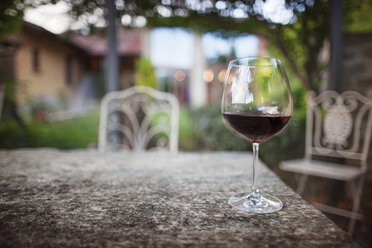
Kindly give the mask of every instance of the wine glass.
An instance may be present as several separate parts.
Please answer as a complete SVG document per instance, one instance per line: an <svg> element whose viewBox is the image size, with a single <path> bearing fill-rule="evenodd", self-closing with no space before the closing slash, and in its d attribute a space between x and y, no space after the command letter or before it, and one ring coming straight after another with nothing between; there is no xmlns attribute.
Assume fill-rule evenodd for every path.
<svg viewBox="0 0 372 248"><path fill-rule="evenodd" d="M252 184L251 193L240 196L233 196L229 199L229 203L234 207L244 211L256 213L269 213L278 211L282 209L283 203L276 197L260 193L255 184L255 167L257 163L259 144L274 135L280 132L288 124L293 112L293 102L288 79L280 59L261 57L248 57L230 61L229 65L225 78L221 107L222 112L226 125L231 128L234 133L243 138L253 143L253 171L252 176L253 180Z"/></svg>

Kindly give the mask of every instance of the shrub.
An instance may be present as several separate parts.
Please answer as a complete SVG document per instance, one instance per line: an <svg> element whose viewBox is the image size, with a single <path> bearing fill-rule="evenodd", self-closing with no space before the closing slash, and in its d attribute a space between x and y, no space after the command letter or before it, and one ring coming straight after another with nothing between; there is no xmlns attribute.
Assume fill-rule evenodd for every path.
<svg viewBox="0 0 372 248"><path fill-rule="evenodd" d="M292 91L294 102L294 109L293 116L288 126L280 133L263 142L260 146L260 158L267 164L272 167L276 166L283 160L301 157L304 155L305 134L306 112L305 92L300 84L293 84ZM198 150L225 150L244 151L251 150L251 143L233 135L224 123L219 104L198 109L192 111L192 115L194 120L195 136Z"/></svg>
<svg viewBox="0 0 372 248"><path fill-rule="evenodd" d="M213 150L217 151L224 150L245 151L249 149L250 145L249 143L237 137L228 130L224 123L219 105L214 105L206 107L200 108L192 111L192 113L194 120L195 135L197 140L196 142L198 145L197 149L202 150Z"/></svg>
<svg viewBox="0 0 372 248"><path fill-rule="evenodd" d="M135 85L138 86L146 86L152 88L156 88L156 80L155 69L150 60L149 59L141 58L136 62L135 67Z"/></svg>

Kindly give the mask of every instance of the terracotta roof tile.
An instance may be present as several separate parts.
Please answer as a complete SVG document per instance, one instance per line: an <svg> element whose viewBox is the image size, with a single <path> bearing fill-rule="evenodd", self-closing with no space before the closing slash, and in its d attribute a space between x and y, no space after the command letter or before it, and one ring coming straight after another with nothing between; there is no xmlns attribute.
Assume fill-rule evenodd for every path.
<svg viewBox="0 0 372 248"><path fill-rule="evenodd" d="M127 30L119 28L117 33L118 39L118 52L120 56L136 55L140 55L141 49L141 34L140 30L130 29L132 30ZM101 56L105 54L107 48L107 44L106 37L101 35L88 35L90 36L79 34L75 34L71 36L70 41L72 43L84 50L89 54L95 56Z"/></svg>

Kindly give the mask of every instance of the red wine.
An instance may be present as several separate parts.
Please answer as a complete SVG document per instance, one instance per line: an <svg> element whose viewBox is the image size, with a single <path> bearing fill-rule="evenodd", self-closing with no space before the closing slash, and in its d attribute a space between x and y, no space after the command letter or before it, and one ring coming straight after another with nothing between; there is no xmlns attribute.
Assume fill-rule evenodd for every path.
<svg viewBox="0 0 372 248"><path fill-rule="evenodd" d="M225 119L232 129L244 136L252 142L260 142L265 140L277 133L281 131L287 124L292 116L286 115L260 114L255 113L237 112L227 112L222 114Z"/></svg>

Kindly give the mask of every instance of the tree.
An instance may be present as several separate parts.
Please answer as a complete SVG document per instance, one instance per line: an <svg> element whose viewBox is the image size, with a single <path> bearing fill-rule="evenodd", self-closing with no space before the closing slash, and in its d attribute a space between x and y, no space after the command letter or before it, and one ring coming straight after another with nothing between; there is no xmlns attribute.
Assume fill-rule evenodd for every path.
<svg viewBox="0 0 372 248"><path fill-rule="evenodd" d="M300 80L306 90L318 90L322 84L321 72L328 67L328 62L319 60L325 42L330 40L330 1L324 0L281 0L248 0L244 1L226 0L201 0L191 1L169 0L160 1L126 0L119 11L120 15L130 17L133 25L139 17L146 17L148 26L154 27L161 26L192 28L204 32L218 32L223 35L233 36L242 33L250 33L264 36L279 49L292 71ZM366 20L371 20L372 0L362 0L358 1L348 0L343 0L344 27L350 30L372 31L372 25ZM293 13L292 19L280 23L276 20L265 15L263 4L268 2L275 3L282 2L286 10Z"/></svg>
<svg viewBox="0 0 372 248"><path fill-rule="evenodd" d="M30 5L21 0L2 0L0 3L0 55L4 55L3 50L6 50L7 50L6 46L3 47L3 42L6 37L18 31L21 27L23 20L22 21L24 9ZM24 122L20 116L18 110L16 102L15 91L15 83L10 71L2 71L0 74L0 85L4 85L2 86L5 87L4 101L3 108L4 116L8 116L14 119L22 128L26 129ZM5 56L0 56L0 60L4 59ZM7 51L5 51L6 55Z"/></svg>
<svg viewBox="0 0 372 248"><path fill-rule="evenodd" d="M276 46L285 58L289 67L300 80L306 90L313 90L319 88L320 76L319 72L324 66L317 59L322 48L328 32L328 19L329 13L328 3L324 1L310 2L307 4L303 1L292 1L291 5L285 7L292 10L294 14L291 20L285 24L275 23L270 19L266 19L261 11L257 9L256 3L260 1L248 1L244 7L235 4L235 1L229 1L224 8L214 8L201 15L197 14L194 18L193 26L198 27L201 23L205 31L228 31L227 35L233 35L237 33L250 33L263 36ZM171 19L180 19L179 17L161 18L157 17L149 18L150 25L166 25L167 22L172 23L181 24L182 20L176 21ZM234 12L238 9L242 9L246 9L247 18L234 18Z"/></svg>
<svg viewBox="0 0 372 248"><path fill-rule="evenodd" d="M0 42L4 40L4 38L10 35L19 30L20 26L21 27L24 9L26 8L26 4L21 0L3 0L1 1L0 2Z"/></svg>
<svg viewBox="0 0 372 248"><path fill-rule="evenodd" d="M299 78L306 90L317 90L321 83L321 72L328 66L318 59L325 41L329 39L330 1L324 0L246 0L242 1L230 0L196 0L192 1L180 0L164 0L160 1L150 0L116 0L117 19L124 17L130 21L129 25L135 26L137 21L146 18L148 26L155 27L161 26L176 27L185 27L195 29L202 32L216 32L226 36L233 36L243 33L249 33L265 36L271 43L276 45L294 74ZM372 31L372 24L366 24L371 18L372 0L343 0L344 30ZM84 0L78 1L68 0L39 0L37 4L53 3L64 1L70 5L69 15L77 20L83 16L98 15L105 15L105 0ZM264 5L269 3L276 4L276 9L280 9L284 13L294 13L291 17L281 22L267 14ZM96 18L87 18L89 26L94 27ZM14 3L10 9L19 8ZM28 0L15 0L22 3ZM12 1L4 0L9 5Z"/></svg>
<svg viewBox="0 0 372 248"><path fill-rule="evenodd" d="M265 14L264 4L271 1L256 0L240 1L231 0L227 1L205 0L190 1L170 0L159 1L127 0L117 4L119 15L131 20L133 26L138 18L146 18L148 26L155 27L162 26L191 28L203 32L217 32L226 36L235 36L242 33L249 33L264 36L273 44L275 44L285 58L289 67L302 83L306 90L315 90L319 88L321 80L320 72L325 66L318 59L325 40L328 38L329 28L329 2L320 0L316 1L295 0L287 1L277 1L282 3L282 9L286 9L288 13L293 13L292 17L281 23ZM104 8L104 2L95 0L94 4L73 4L70 15L77 17L83 13L94 13L95 8Z"/></svg>

